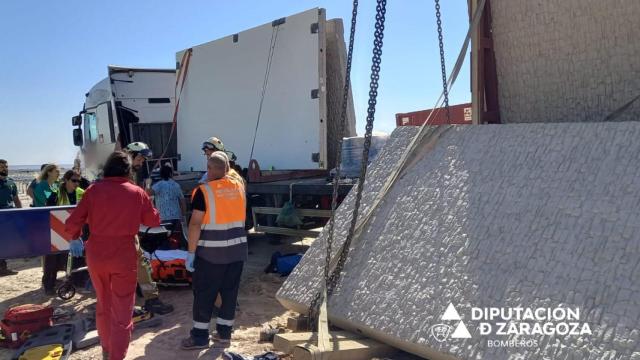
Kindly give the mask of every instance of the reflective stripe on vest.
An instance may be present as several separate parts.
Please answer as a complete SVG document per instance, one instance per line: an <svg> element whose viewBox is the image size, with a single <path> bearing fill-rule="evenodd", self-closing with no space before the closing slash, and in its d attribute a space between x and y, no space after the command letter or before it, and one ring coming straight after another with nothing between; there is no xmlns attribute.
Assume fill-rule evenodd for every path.
<svg viewBox="0 0 640 360"><path fill-rule="evenodd" d="M246 237L240 237L229 240L224 240L220 241L218 240L214 241L206 240L199 240L198 242L198 246L209 247L225 247L246 243L247 241Z"/></svg>

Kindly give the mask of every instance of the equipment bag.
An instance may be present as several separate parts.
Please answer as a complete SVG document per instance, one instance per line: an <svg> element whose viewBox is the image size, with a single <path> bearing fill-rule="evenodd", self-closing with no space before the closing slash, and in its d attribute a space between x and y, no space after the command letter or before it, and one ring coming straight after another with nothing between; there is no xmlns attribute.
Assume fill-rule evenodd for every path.
<svg viewBox="0 0 640 360"><path fill-rule="evenodd" d="M48 306L29 304L11 307L5 312L3 320L0 323L0 329L2 337L0 345L10 348L16 348L20 346L29 338L31 334L35 333L41 330L52 326L53 308Z"/></svg>
<svg viewBox="0 0 640 360"><path fill-rule="evenodd" d="M302 225L303 223L301 219L296 210L295 206L292 201L287 201L284 205L277 217L276 220L277 225L284 227L296 227Z"/></svg>
<svg viewBox="0 0 640 360"><path fill-rule="evenodd" d="M265 268L264 273L278 273L282 276L286 276L290 274L301 259L303 255L294 253L282 255L280 252L274 252L272 255L270 264Z"/></svg>

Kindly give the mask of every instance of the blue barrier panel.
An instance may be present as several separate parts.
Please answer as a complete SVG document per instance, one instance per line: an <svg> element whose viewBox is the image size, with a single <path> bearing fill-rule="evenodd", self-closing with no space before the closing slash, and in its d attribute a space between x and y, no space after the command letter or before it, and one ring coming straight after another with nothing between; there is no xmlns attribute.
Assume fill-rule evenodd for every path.
<svg viewBox="0 0 640 360"><path fill-rule="evenodd" d="M61 210L73 209L76 206L65 206L63 207L49 207L0 210L0 259L20 258L45 255L55 252L56 246L52 247L52 236L51 211L57 212ZM55 238L60 241L60 235Z"/></svg>

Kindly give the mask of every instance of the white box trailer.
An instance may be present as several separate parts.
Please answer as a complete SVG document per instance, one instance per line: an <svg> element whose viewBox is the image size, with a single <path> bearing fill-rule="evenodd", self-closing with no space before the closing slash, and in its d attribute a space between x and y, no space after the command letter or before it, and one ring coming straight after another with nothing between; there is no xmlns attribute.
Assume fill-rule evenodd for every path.
<svg viewBox="0 0 640 360"><path fill-rule="evenodd" d="M177 68L186 73L186 79L180 97L177 125L178 152L182 156L178 166L181 171L205 171L205 162L199 149L201 143L210 136L221 138L227 149L233 151L238 157L237 163L244 168L248 168L253 147L253 157L262 169L277 170L329 170L334 164L335 147L340 138L355 135L355 119L350 99L346 131L340 135L338 126L344 69L344 44L341 20L325 21L325 9L315 8L210 42L192 48L188 68L182 63L186 49L177 53ZM327 86L327 68L338 71L332 75L335 81ZM327 42L336 47L328 52ZM181 87L179 83L176 92L180 92Z"/></svg>

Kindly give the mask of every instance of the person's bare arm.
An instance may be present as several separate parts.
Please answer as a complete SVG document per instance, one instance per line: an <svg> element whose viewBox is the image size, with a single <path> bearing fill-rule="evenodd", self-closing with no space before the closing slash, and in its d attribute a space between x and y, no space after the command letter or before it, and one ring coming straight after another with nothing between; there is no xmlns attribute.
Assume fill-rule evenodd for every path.
<svg viewBox="0 0 640 360"><path fill-rule="evenodd" d="M16 208L22 208L22 204L20 199L19 196L14 196L13 200Z"/></svg>
<svg viewBox="0 0 640 360"><path fill-rule="evenodd" d="M33 187L29 186L26 193L27 193L27 194L32 200L33 202L34 198L34 191Z"/></svg>
<svg viewBox="0 0 640 360"><path fill-rule="evenodd" d="M201 229L202 223L204 218L205 212L198 210L194 209L192 213L191 219L189 223L188 232L188 252L194 253L196 250L199 239L200 241Z"/></svg>

